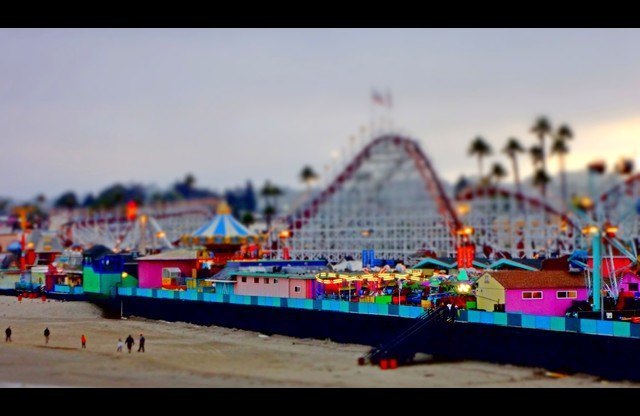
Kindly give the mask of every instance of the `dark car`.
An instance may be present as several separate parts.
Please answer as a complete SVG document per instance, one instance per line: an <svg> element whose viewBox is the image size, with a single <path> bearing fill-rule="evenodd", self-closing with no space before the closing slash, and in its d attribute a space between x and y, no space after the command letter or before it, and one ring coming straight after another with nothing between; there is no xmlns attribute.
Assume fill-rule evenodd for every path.
<svg viewBox="0 0 640 416"><path fill-rule="evenodd" d="M588 312L592 311L592 307L588 301L572 301L571 306L567 310L565 314L566 317L578 317L579 312Z"/></svg>
<svg viewBox="0 0 640 416"><path fill-rule="evenodd" d="M421 290L413 290L406 295L406 303L412 305L420 306L423 299L423 291Z"/></svg>
<svg viewBox="0 0 640 416"><path fill-rule="evenodd" d="M358 293L356 289L353 289L349 290L341 290L340 293L340 300L347 301L358 301L359 297L358 298Z"/></svg>

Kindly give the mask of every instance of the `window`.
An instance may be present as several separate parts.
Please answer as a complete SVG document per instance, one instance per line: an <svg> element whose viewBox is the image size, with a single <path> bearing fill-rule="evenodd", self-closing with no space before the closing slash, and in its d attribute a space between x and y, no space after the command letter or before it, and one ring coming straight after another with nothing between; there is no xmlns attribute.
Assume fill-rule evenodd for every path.
<svg viewBox="0 0 640 416"><path fill-rule="evenodd" d="M529 300L533 300L542 299L543 297L542 291L523 291L522 294L522 299Z"/></svg>
<svg viewBox="0 0 640 416"><path fill-rule="evenodd" d="M294 288L294 292L299 293L301 292L301 287L299 286L295 286Z"/></svg>
<svg viewBox="0 0 640 416"><path fill-rule="evenodd" d="M264 282L265 284L269 284L269 278L264 278Z"/></svg>
<svg viewBox="0 0 640 416"><path fill-rule="evenodd" d="M242 279L241 280L242 282L246 282L247 280L248 279L244 276L240 278Z"/></svg>
<svg viewBox="0 0 640 416"><path fill-rule="evenodd" d="M484 278L484 283L487 283L487 285L490 281L490 277L489 275L485 275Z"/></svg>
<svg viewBox="0 0 640 416"><path fill-rule="evenodd" d="M557 298L560 299L576 299L577 297L577 291L557 291Z"/></svg>
<svg viewBox="0 0 640 416"><path fill-rule="evenodd" d="M255 277L254 279L254 283L259 283L259 278Z"/></svg>
<svg viewBox="0 0 640 416"><path fill-rule="evenodd" d="M274 284L277 284L278 283L278 279L274 278L273 281Z"/></svg>
<svg viewBox="0 0 640 416"><path fill-rule="evenodd" d="M639 290L638 287L638 283L629 283L629 291L634 291L634 292Z"/></svg>

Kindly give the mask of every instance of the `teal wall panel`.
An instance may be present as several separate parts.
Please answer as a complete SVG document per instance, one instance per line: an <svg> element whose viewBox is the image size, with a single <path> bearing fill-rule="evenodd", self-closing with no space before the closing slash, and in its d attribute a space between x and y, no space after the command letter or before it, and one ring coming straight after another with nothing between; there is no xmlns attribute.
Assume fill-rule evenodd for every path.
<svg viewBox="0 0 640 416"><path fill-rule="evenodd" d="M580 319L579 324L580 322L580 332L584 333L595 334L597 333L597 327L596 320Z"/></svg>
<svg viewBox="0 0 640 416"><path fill-rule="evenodd" d="M535 321L535 327L538 329L549 330L550 328L550 317L546 316L536 316Z"/></svg>
<svg viewBox="0 0 640 416"><path fill-rule="evenodd" d="M507 317L506 313L499 312L495 312L494 315L494 324L499 325L507 325Z"/></svg>
<svg viewBox="0 0 640 416"><path fill-rule="evenodd" d="M489 324L493 324L494 322L494 314L491 312L480 312L480 323Z"/></svg>
<svg viewBox="0 0 640 416"><path fill-rule="evenodd" d="M146 288L138 288L137 293L138 296L145 297L151 297L152 295L152 289Z"/></svg>
<svg viewBox="0 0 640 416"><path fill-rule="evenodd" d="M468 312L468 322L477 323L481 322L480 321L480 311L470 310Z"/></svg>
<svg viewBox="0 0 640 416"><path fill-rule="evenodd" d="M383 315L388 315L389 313L389 305L387 304L377 304L378 314Z"/></svg>
<svg viewBox="0 0 640 416"><path fill-rule="evenodd" d="M521 317L521 326L527 328L535 328L536 326L536 316L534 315L530 315L522 314Z"/></svg>
<svg viewBox="0 0 640 416"><path fill-rule="evenodd" d="M372 303L368 303L370 304L367 304L368 313L371 314L378 314L378 304Z"/></svg>
<svg viewBox="0 0 640 416"><path fill-rule="evenodd" d="M421 315L424 311L424 309L420 307L409 306L409 317L412 318L416 318Z"/></svg>
<svg viewBox="0 0 640 416"><path fill-rule="evenodd" d="M408 318L412 318L417 316L416 313L416 309L421 309L416 307L401 305L399 307L399 316Z"/></svg>
<svg viewBox="0 0 640 416"><path fill-rule="evenodd" d="M596 324L597 334L602 335L608 335L613 336L614 332L613 323L613 321L606 321L598 320Z"/></svg>
<svg viewBox="0 0 640 416"><path fill-rule="evenodd" d="M459 320L464 321L468 321L468 315L469 311L464 309L459 311Z"/></svg>
<svg viewBox="0 0 640 416"><path fill-rule="evenodd" d="M566 331L565 318L561 317L550 317L550 330L559 331Z"/></svg>

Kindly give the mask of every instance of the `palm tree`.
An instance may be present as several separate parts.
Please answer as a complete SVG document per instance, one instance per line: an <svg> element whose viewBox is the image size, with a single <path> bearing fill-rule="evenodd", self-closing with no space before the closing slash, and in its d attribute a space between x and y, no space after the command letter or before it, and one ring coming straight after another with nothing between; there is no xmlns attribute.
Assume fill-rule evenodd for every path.
<svg viewBox="0 0 640 416"><path fill-rule="evenodd" d="M546 186L551 180L546 170L543 166L543 149L539 146L533 146L529 148L529 153L532 159L534 170L534 174L532 178L533 185L540 188L540 191L545 197L546 193Z"/></svg>
<svg viewBox="0 0 640 416"><path fill-rule="evenodd" d="M184 184L187 186L188 189L192 189L194 186L196 182L196 179L194 175L190 173L185 176Z"/></svg>
<svg viewBox="0 0 640 416"><path fill-rule="evenodd" d="M255 223L255 219L253 215L250 211L245 211L242 216L241 219L241 223L248 227Z"/></svg>
<svg viewBox="0 0 640 416"><path fill-rule="evenodd" d="M497 162L495 162L492 166L490 176L494 178L496 187L498 185L501 179L507 176L507 172L506 170L501 163Z"/></svg>
<svg viewBox="0 0 640 416"><path fill-rule="evenodd" d="M304 166L300 173L300 180L307 185L309 189L311 185L316 179L317 181L318 176L311 166L307 165L305 166Z"/></svg>
<svg viewBox="0 0 640 416"><path fill-rule="evenodd" d="M491 154L492 150L490 146L483 137L477 136L472 142L470 146L468 151L469 155L478 157L478 165L480 177L481 182L484 177L483 164L483 158Z"/></svg>
<svg viewBox="0 0 640 416"><path fill-rule="evenodd" d="M276 209L277 211L278 203L278 198L283 195L283 193L282 189L277 186L274 185L272 188L271 195L273 199L273 202L274 206Z"/></svg>
<svg viewBox="0 0 640 416"><path fill-rule="evenodd" d="M531 132L535 134L538 138L540 142L541 156L542 170L546 173L547 170L546 165L546 153L545 140L547 135L551 134L552 129L551 124L546 117L543 116L538 118L532 127ZM546 196L546 183L541 183L541 190L543 197Z"/></svg>
<svg viewBox="0 0 640 416"><path fill-rule="evenodd" d="M267 180L265 184L261 190L261 194L265 199L265 207L264 212L265 218L267 222L267 228L270 229L271 221L272 217L277 213L277 198L283 194L282 190L278 187L272 184Z"/></svg>
<svg viewBox="0 0 640 416"><path fill-rule="evenodd" d="M522 193L519 173L517 157L518 153L523 153L525 150L523 146L520 143L516 137L509 138L507 143L503 150L504 153L508 155L512 162L512 166L517 192L521 194Z"/></svg>
<svg viewBox="0 0 640 416"><path fill-rule="evenodd" d="M573 132L569 126L565 124L562 124L558 129L556 133L555 137L565 141L573 139L574 135Z"/></svg>
<svg viewBox="0 0 640 416"><path fill-rule="evenodd" d="M269 200L273 197L275 186L271 184L271 183L268 179L260 192L263 197L268 200Z"/></svg>
<svg viewBox="0 0 640 416"><path fill-rule="evenodd" d="M267 225L267 230L269 231L271 227L271 225L272 217L276 214L276 210L275 207L271 205L267 205L264 209L263 213L265 217Z"/></svg>
<svg viewBox="0 0 640 416"><path fill-rule="evenodd" d="M547 173L543 168L538 168L534 174L532 179L533 185L541 188L541 192L551 180L550 176Z"/></svg>
<svg viewBox="0 0 640 416"><path fill-rule="evenodd" d="M550 153L558 156L558 158L560 169L561 189L562 201L564 209L566 210L567 200L566 172L565 169L565 157L569 152L569 148L565 140L561 139L560 137L556 136L552 144Z"/></svg>
<svg viewBox="0 0 640 416"><path fill-rule="evenodd" d="M79 206L78 199L74 191L67 191L60 196L54 203L54 207L59 208L65 208L71 210Z"/></svg>
<svg viewBox="0 0 640 416"><path fill-rule="evenodd" d="M573 139L573 133L569 125L563 124L557 130L554 136L554 141L551 150L551 154L557 154L560 166L561 184L561 194L564 208L566 209L567 200L568 196L566 179L565 158L569 152L569 148L566 141Z"/></svg>
<svg viewBox="0 0 640 416"><path fill-rule="evenodd" d="M543 156L543 152L540 146L533 146L529 149L529 153L532 159L532 162L534 166L534 168L538 167L541 162L542 162Z"/></svg>

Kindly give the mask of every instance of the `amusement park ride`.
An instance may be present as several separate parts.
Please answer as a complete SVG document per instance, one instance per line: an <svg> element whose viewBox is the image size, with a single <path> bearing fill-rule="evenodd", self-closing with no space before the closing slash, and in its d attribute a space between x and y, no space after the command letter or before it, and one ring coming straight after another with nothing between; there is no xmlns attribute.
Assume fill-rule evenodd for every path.
<svg viewBox="0 0 640 416"><path fill-rule="evenodd" d="M570 259L571 264L576 265L586 270L589 276L587 281L592 283L593 305L593 311L604 312L603 297L608 296L617 300L620 293L618 278L621 272L634 268L638 265L638 219L640 215L640 198L637 184L640 179L639 174L628 178L623 183L604 193L594 202L591 197L578 198L573 206L573 212L581 225L581 232L590 240L592 263L591 267L585 262L586 252L574 252ZM589 193L595 195L593 176L597 173L601 173L604 169L602 162L598 162L589 166ZM629 175L634 167L627 161L618 167L618 174ZM627 260L620 265L616 265L614 261L615 255L621 256Z"/></svg>
<svg viewBox="0 0 640 416"><path fill-rule="evenodd" d="M472 234L477 254L489 257L555 257L570 253L584 245L585 240L575 219L553 207L546 200L493 186L468 187L456 195L450 195L438 176L433 165L416 140L399 134L383 131L373 134L371 139L342 169L329 183L326 188L311 196L291 213L278 221L272 231L274 241L286 247L292 259L326 258L330 261L339 261L347 256L358 258L363 249L373 249L380 258L401 260L405 262L427 255L445 257L455 257L459 246ZM276 238L284 229L289 234L286 240Z"/></svg>
<svg viewBox="0 0 640 416"><path fill-rule="evenodd" d="M327 188L317 194L280 222L282 228L289 230L288 247L291 257L297 259L325 258L331 261L339 261L346 256L358 257L363 249L372 249L382 258L406 260L412 254L429 251L447 254L455 253L456 230L462 226L430 162L415 141L395 135L385 134L374 139L355 155L352 161L331 181ZM280 233L283 229L275 229L276 234Z"/></svg>
<svg viewBox="0 0 640 416"><path fill-rule="evenodd" d="M190 233L199 227L213 215L208 204L197 203L176 205L168 207L149 207L139 208L134 204L128 203L125 212L109 211L111 212L89 216L80 216L63 224L60 231L64 238L84 247L89 247L95 245L103 245L115 251L136 251L143 252L147 249L162 249L173 248L173 244L183 236Z"/></svg>
<svg viewBox="0 0 640 416"><path fill-rule="evenodd" d="M433 164L416 139L390 131L372 129L368 139L363 136L363 145L336 173L322 190L307 193L307 198L295 207L293 211L273 221L265 251L273 257L304 260L324 258L332 262L338 262L348 257L359 259L363 250L373 250L378 258L408 262L427 256L438 257L454 257L462 251L466 257L475 256L494 258L547 258L573 254L577 250L589 248L591 233L583 233L584 227L595 226L602 232L608 223L617 225L616 239L606 234L607 247L630 258L635 265L640 222L636 207L640 197L640 175L630 176L632 165L618 171L629 178L598 197L594 186L588 198L592 206L563 211L564 203L492 185L469 186L454 195L440 180ZM116 251L146 248L169 248L183 236L194 231L214 215L208 206L194 204L161 209L145 207L132 218L114 213L73 218L61 227L61 232L69 239L81 245L103 244Z"/></svg>

